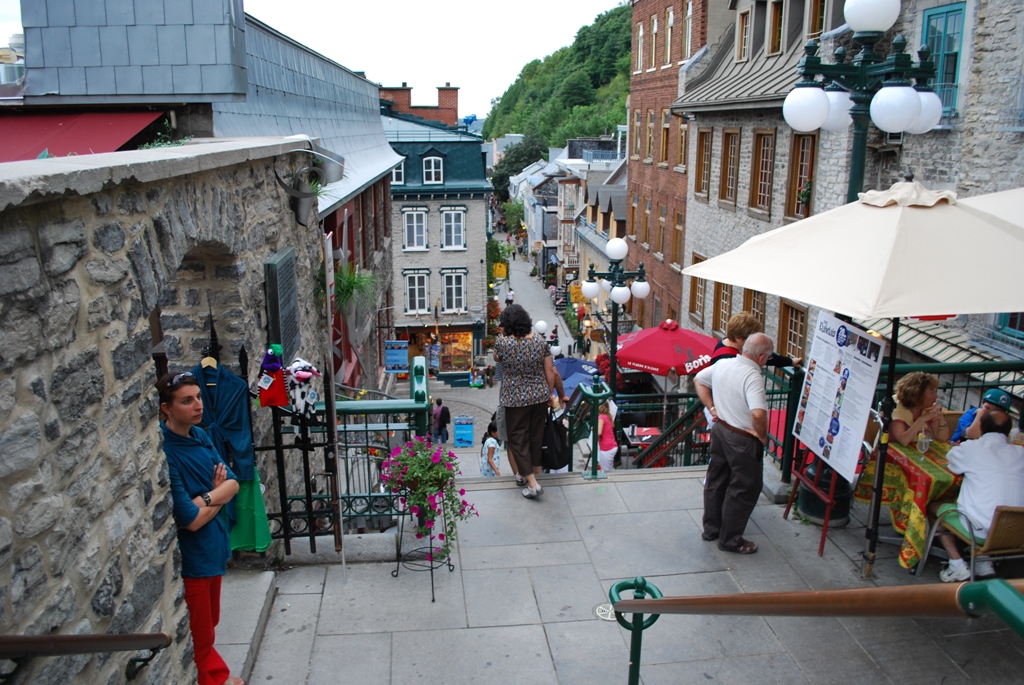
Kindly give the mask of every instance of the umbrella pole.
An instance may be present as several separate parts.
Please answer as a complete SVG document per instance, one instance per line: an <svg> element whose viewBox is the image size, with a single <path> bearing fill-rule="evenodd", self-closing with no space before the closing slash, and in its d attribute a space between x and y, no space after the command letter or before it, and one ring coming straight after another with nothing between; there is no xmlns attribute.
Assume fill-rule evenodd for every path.
<svg viewBox="0 0 1024 685"><path fill-rule="evenodd" d="M881 434L876 462L876 469L866 531L866 548L864 554L864 564L862 577L870 577L875 562L885 469L887 458L890 426L894 407L893 397L899 326L899 317L893 318L886 382L885 395L880 404Z"/></svg>

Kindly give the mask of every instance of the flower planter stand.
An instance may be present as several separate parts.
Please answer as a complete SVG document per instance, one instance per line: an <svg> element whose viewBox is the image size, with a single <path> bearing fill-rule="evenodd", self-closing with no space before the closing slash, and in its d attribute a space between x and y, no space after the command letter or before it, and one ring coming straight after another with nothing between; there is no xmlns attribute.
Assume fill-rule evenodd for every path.
<svg viewBox="0 0 1024 685"><path fill-rule="evenodd" d="M396 567L391 573L392 577L397 577L402 567L414 572L429 571L431 583L431 601L436 602L435 592L434 570L446 565L449 572L453 572L455 568L449 554L441 558L432 552L433 546L420 547L404 552L401 548L404 537L404 524L407 517L403 514L400 518L398 537L399 547L396 562Z"/></svg>

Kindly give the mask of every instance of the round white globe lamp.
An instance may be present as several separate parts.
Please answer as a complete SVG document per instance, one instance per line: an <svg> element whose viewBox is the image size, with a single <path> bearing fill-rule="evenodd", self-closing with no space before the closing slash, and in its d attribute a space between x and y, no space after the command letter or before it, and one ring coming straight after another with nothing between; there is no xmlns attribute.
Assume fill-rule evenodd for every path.
<svg viewBox="0 0 1024 685"><path fill-rule="evenodd" d="M906 85L882 87L872 99L870 107L870 115L872 120L878 128L886 132L895 133L907 131L919 118L921 111L921 101L916 90Z"/></svg>
<svg viewBox="0 0 1024 685"><path fill-rule="evenodd" d="M550 350L553 357L557 357L562 351L560 346L556 344L557 345L554 345L550 346Z"/></svg>
<svg viewBox="0 0 1024 685"><path fill-rule="evenodd" d="M834 132L845 131L852 123L852 118L849 113L853 103L848 92L840 90L826 90L826 95L829 102L829 113L825 121L820 127L823 131Z"/></svg>
<svg viewBox="0 0 1024 685"><path fill-rule="evenodd" d="M629 301L631 294L630 289L624 286L616 286L611 290L610 297L614 302L620 305L624 304Z"/></svg>
<svg viewBox="0 0 1024 685"><path fill-rule="evenodd" d="M803 86L797 85L787 96L783 105L783 115L788 125L797 132L810 132L820 128L829 116L829 100L824 90L818 86Z"/></svg>
<svg viewBox="0 0 1024 685"><path fill-rule="evenodd" d="M615 237L609 240L606 246L605 251L609 259L614 260L624 260L628 253L628 245L624 239Z"/></svg>
<svg viewBox="0 0 1024 685"><path fill-rule="evenodd" d="M581 291L584 297L588 299L593 300L597 298L600 292L600 286L595 280L586 280L581 285Z"/></svg>
<svg viewBox="0 0 1024 685"><path fill-rule="evenodd" d="M934 128L938 124L942 117L943 111L943 106L940 98L934 91L918 91L918 94L921 106L921 111L917 120L912 126L907 129L907 132L913 134L921 134L926 133Z"/></svg>
<svg viewBox="0 0 1024 685"><path fill-rule="evenodd" d="M548 326L546 322L542 320L538 320L534 325L534 330L539 334L543 335L548 331Z"/></svg>
<svg viewBox="0 0 1024 685"><path fill-rule="evenodd" d="M892 27L899 15L901 6L900 0L846 0L844 7L844 18L852 30L856 32L885 32Z"/></svg>
<svg viewBox="0 0 1024 685"><path fill-rule="evenodd" d="M600 282L600 287L606 292L610 292L612 288L612 284L609 280L602 278Z"/></svg>
<svg viewBox="0 0 1024 685"><path fill-rule="evenodd" d="M650 284L644 279L638 279L633 282L630 288L632 296L638 299L643 299L647 297L650 292Z"/></svg>

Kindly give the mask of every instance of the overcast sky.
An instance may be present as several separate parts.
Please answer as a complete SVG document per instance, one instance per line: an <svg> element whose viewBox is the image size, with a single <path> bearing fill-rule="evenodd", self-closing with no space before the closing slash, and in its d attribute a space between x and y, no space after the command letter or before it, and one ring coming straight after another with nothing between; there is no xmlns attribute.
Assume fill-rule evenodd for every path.
<svg viewBox="0 0 1024 685"><path fill-rule="evenodd" d="M459 117L475 114L482 119L489 112L491 99L502 95L525 64L571 44L580 27L593 23L596 16L622 3L624 0L518 0L514 2L431 0L307 0L295 4L288 0L244 0L245 11L263 22L354 71L364 71L368 79L386 86L399 86L403 81L412 87L413 105L436 105L436 88L448 82L459 88ZM9 35L20 31L20 8L18 0L0 0L0 45L6 45Z"/></svg>

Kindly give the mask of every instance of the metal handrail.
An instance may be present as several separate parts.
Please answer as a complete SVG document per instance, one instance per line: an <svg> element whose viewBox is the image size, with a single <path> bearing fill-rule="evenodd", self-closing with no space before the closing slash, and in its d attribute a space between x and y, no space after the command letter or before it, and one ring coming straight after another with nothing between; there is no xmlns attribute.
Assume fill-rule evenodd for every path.
<svg viewBox="0 0 1024 685"><path fill-rule="evenodd" d="M135 657L129 660L126 670L127 680L134 680L144 666L150 662L160 650L167 648L172 644L172 637L164 633L142 633L138 634L41 635L0 636L0 659L14 661L16 665L14 670L0 675L0 681L9 681L25 661L38 656L45 657L114 652L127 652L147 650L151 653L146 657Z"/></svg>

